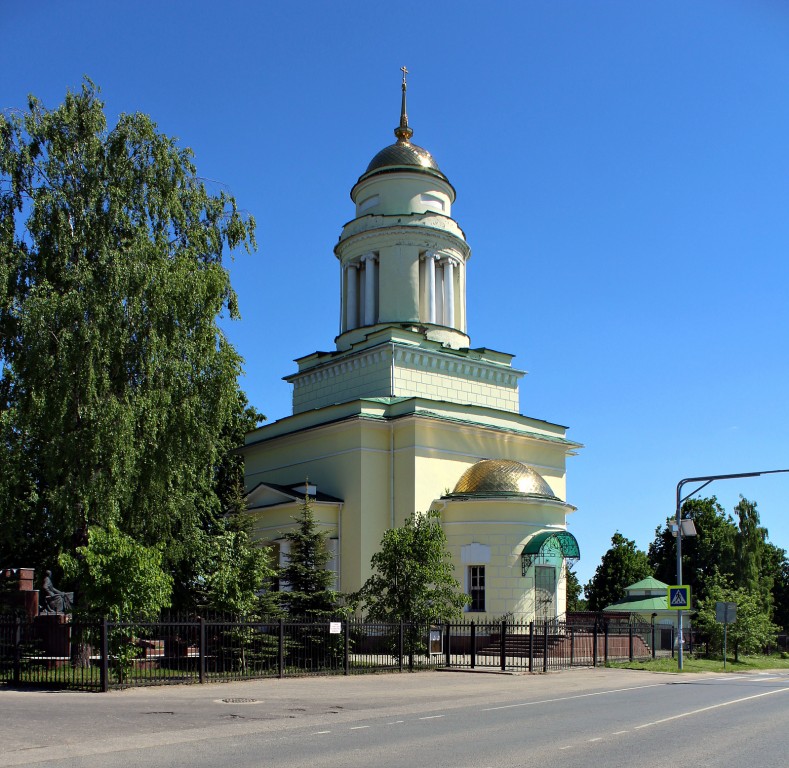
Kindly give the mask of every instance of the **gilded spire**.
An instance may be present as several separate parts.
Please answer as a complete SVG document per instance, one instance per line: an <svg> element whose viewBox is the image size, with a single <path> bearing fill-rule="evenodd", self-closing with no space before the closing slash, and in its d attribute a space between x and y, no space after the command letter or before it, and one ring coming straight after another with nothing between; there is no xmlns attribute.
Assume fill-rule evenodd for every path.
<svg viewBox="0 0 789 768"><path fill-rule="evenodd" d="M408 143L414 131L409 127L406 106L406 92L407 88L406 77L408 70L404 65L401 69L403 74L402 83L402 96L400 122L399 126L395 128L394 133L399 143Z"/></svg>

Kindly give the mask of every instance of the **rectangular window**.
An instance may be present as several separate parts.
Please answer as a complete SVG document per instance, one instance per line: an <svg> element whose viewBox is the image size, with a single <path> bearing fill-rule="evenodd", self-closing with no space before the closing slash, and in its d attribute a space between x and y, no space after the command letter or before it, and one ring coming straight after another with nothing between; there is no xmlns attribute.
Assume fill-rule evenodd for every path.
<svg viewBox="0 0 789 768"><path fill-rule="evenodd" d="M471 598L471 602L468 608L469 611L478 612L485 612L485 566L481 565L468 566L467 579L468 577L468 594Z"/></svg>

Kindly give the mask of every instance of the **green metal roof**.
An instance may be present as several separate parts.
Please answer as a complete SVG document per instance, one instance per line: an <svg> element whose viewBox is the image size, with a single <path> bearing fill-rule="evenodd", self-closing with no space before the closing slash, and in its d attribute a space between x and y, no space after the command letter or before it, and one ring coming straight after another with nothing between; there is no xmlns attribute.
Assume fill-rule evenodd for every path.
<svg viewBox="0 0 789 768"><path fill-rule="evenodd" d="M634 612L638 613L649 612L653 612L661 610L667 611L667 600L664 595L663 597L648 597L640 599L632 600L625 599L604 608L603 612Z"/></svg>
<svg viewBox="0 0 789 768"><path fill-rule="evenodd" d="M659 580L652 577L648 577L628 586L625 588L627 592L639 590L663 590L664 594L669 585Z"/></svg>

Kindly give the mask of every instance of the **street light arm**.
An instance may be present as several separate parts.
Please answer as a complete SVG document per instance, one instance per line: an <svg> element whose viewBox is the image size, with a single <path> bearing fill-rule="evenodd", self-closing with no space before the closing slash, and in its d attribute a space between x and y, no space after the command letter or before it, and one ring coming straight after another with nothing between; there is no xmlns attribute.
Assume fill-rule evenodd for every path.
<svg viewBox="0 0 789 768"><path fill-rule="evenodd" d="M678 499L678 505L682 503L693 496L700 491L705 487L710 484L714 480L707 480L707 481L687 495L680 499ZM683 481L684 483L688 481ZM679 494L679 487L678 492Z"/></svg>
<svg viewBox="0 0 789 768"><path fill-rule="evenodd" d="M677 485L677 520L679 520L680 511L680 507L683 502L690 498L701 490L715 480L755 477L769 474L784 473L789 473L789 469L772 470L742 473L724 474L708 476L693 477L682 479ZM703 484L682 499L681 495L682 487L686 484L692 482L702 482Z"/></svg>

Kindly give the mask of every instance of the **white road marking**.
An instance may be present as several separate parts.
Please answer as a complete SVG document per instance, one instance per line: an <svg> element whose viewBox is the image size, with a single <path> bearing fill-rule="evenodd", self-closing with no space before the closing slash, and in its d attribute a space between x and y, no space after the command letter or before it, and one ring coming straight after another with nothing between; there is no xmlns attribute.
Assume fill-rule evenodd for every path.
<svg viewBox="0 0 789 768"><path fill-rule="evenodd" d="M598 737L594 738L588 739L589 742L595 742L602 741L602 737Z"/></svg>
<svg viewBox="0 0 789 768"><path fill-rule="evenodd" d="M445 716L443 715L433 715L435 716L430 716L420 717L419 720L426 720L439 718L443 718Z"/></svg>
<svg viewBox="0 0 789 768"><path fill-rule="evenodd" d="M642 729L648 727L656 725L719 708L748 701L777 693L784 693L789 691L789 688L773 689L766 692L705 707L640 725L635 726L634 730Z"/></svg>
<svg viewBox="0 0 789 768"><path fill-rule="evenodd" d="M402 720L397 720L399 721L395 721L388 723L387 724L387 725L400 724L405 722Z"/></svg>
<svg viewBox="0 0 789 768"><path fill-rule="evenodd" d="M566 745L568 746L564 746L560 747L560 750L566 750L572 748L572 745Z"/></svg>
<svg viewBox="0 0 789 768"><path fill-rule="evenodd" d="M481 709L480 711L491 711L550 703L610 694L629 691L664 686L670 683L659 683L655 684L651 684L618 689L614 689L591 693L574 695L536 701L505 705Z"/></svg>
<svg viewBox="0 0 789 768"><path fill-rule="evenodd" d="M613 735L619 735L624 734L629 732L629 730L620 730L622 731L613 732L612 736Z"/></svg>
<svg viewBox="0 0 789 768"><path fill-rule="evenodd" d="M331 733L331 731L327 731L329 730L325 731L314 732L312 735L316 735L327 734Z"/></svg>
<svg viewBox="0 0 789 768"><path fill-rule="evenodd" d="M364 726L359 726L351 727L350 730L365 729L372 727L368 725L362 725Z"/></svg>

